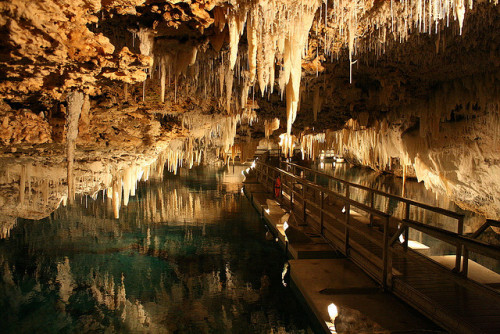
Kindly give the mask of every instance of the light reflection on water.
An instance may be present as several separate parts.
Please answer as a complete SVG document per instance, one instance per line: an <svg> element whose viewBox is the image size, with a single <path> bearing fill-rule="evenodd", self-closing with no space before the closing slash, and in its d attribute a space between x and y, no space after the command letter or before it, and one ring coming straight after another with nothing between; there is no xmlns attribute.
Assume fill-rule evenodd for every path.
<svg viewBox="0 0 500 334"><path fill-rule="evenodd" d="M281 274L285 258L275 243L265 239L266 230L255 211L241 194L241 168L236 167L233 173L232 166L229 171L201 168L180 171L180 176L167 175L163 181L150 181L140 184L135 197L131 198L128 206L121 208L120 219L114 219L112 202L100 194L96 201L86 198L77 199L77 204L61 208L45 219L37 221L20 219L8 238L0 240L0 306L2 310L2 332L172 332L193 333L284 332L303 333L310 332L307 317L287 288L283 287Z"/></svg>

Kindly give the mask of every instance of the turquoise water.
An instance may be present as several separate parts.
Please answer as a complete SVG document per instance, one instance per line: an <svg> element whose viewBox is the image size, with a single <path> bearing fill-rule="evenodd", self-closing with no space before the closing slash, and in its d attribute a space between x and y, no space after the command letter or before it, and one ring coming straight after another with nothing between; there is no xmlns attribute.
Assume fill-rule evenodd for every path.
<svg viewBox="0 0 500 334"><path fill-rule="evenodd" d="M164 179L140 183L128 206L120 208L120 219L114 219L111 201L100 194L95 201L87 197L78 197L75 204L60 208L49 217L38 221L19 219L8 238L0 240L0 300L1 316L0 333L138 333L311 333L307 317L289 289L283 286L281 274L286 259L277 244L265 239L266 229L255 211L241 192L241 168L232 169L198 168L188 171L183 169L177 177L167 173Z"/></svg>

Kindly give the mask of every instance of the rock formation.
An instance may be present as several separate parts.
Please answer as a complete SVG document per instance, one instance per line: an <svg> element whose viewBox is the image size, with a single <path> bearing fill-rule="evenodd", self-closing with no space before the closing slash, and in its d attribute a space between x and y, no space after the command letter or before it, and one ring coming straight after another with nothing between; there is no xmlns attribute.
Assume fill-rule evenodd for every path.
<svg viewBox="0 0 500 334"><path fill-rule="evenodd" d="M25 172L51 161L54 169L67 168L65 177L42 180L33 188L52 195L54 188L58 196L44 195L46 207L55 207L65 195L72 199L73 192L90 194L106 189L117 205L126 205L146 161L167 162L166 168L174 172L182 165L188 166L217 158L225 162L239 154L241 158L250 157L261 139L280 144L289 155L294 147L302 148L303 158L314 159L321 150L332 150L354 162L384 172L418 178L428 187L446 194L462 207L495 219L500 218L499 117L499 9L496 1L474 0L168 0L160 1L138 0L46 0L34 1L10 0L0 3L0 148L4 183L14 187L21 204L8 204L21 209L31 195L33 179ZM93 186L84 186L83 171L90 172ZM112 175L104 180L98 174Z"/></svg>

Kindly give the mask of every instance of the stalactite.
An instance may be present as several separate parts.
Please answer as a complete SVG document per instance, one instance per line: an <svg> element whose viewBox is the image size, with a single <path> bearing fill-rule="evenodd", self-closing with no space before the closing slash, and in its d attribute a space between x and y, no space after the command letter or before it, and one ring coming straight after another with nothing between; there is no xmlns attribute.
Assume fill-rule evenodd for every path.
<svg viewBox="0 0 500 334"><path fill-rule="evenodd" d="M318 114L321 110L322 104L322 98L320 95L320 86L316 86L314 90L313 105L313 118L316 123L317 119Z"/></svg>
<svg viewBox="0 0 500 334"><path fill-rule="evenodd" d="M265 134L265 138L268 139L273 132L278 129L279 129L280 124L280 120L277 118L272 119L274 120L265 120L264 122Z"/></svg>
<svg viewBox="0 0 500 334"><path fill-rule="evenodd" d="M76 141L78 134L78 123L82 109L84 101L84 94L79 91L74 91L68 95L67 102L68 103L66 124L67 128L67 139L67 175L68 193L68 197L70 201L74 200L75 191L73 173L74 157L75 153Z"/></svg>
<svg viewBox="0 0 500 334"><path fill-rule="evenodd" d="M161 101L163 104L165 101L165 95L166 75L166 57L162 57L160 63L160 72L161 80L160 78L161 91L160 95Z"/></svg>

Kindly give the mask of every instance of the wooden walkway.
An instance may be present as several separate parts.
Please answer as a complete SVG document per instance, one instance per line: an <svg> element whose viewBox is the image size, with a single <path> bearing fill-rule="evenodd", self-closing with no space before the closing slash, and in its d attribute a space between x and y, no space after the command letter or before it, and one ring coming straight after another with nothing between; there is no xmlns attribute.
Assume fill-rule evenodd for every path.
<svg viewBox="0 0 500 334"><path fill-rule="evenodd" d="M316 230L333 246L344 254L384 287L449 331L455 333L500 333L500 295L498 291L488 286L480 284L468 278L468 252L477 253L497 261L500 260L500 248L463 236L463 216L443 209L434 207L341 180L335 180L343 183L344 193L334 192L305 179L307 173L322 174L293 164L282 164L281 169L257 162L257 173L259 181L266 189L277 193L277 199L294 214L298 222ZM439 264L408 246L410 228L456 247L454 266L451 270ZM414 207L429 210L457 220L457 232L452 232L418 222L410 219L410 210ZM374 196L389 196L405 203L405 217L401 219L391 216L374 208ZM367 205L353 200L350 195L350 191L353 187L360 188L368 192L371 203ZM280 188L276 186L276 178L280 179ZM490 221L491 226L497 224Z"/></svg>

